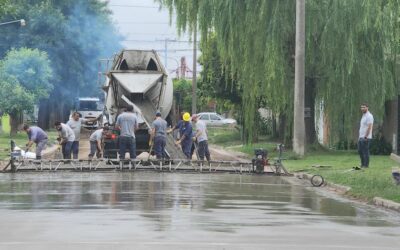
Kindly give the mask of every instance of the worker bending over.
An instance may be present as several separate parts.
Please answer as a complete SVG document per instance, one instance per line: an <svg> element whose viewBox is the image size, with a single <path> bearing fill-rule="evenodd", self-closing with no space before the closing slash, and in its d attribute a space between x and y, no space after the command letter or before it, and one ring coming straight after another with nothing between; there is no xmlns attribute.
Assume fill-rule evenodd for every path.
<svg viewBox="0 0 400 250"><path fill-rule="evenodd" d="M29 142L26 145L26 150L24 151L28 152L30 148L33 144L34 142L36 145L36 160L40 160L42 156L42 150L44 150L48 141L48 136L40 127L34 126L28 126L26 123L23 127L23 130L27 133Z"/></svg>
<svg viewBox="0 0 400 250"><path fill-rule="evenodd" d="M90 143L90 152L88 156L91 160L96 153L96 158L101 158L102 156L102 138L108 133L109 129L106 125L105 127L95 130L91 135L89 139Z"/></svg>
<svg viewBox="0 0 400 250"><path fill-rule="evenodd" d="M61 145L62 147L63 158L66 159L71 159L71 153L72 145L75 140L75 136L73 130L67 125L56 120L55 124L54 124L59 136L57 139Z"/></svg>

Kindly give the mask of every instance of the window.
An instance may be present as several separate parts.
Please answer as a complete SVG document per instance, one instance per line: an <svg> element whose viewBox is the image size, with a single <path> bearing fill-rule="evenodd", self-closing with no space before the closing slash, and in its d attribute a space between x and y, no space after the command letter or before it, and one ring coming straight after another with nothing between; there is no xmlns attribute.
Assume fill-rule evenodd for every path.
<svg viewBox="0 0 400 250"><path fill-rule="evenodd" d="M210 114L210 119L213 120L220 120L222 119L218 116L214 114Z"/></svg>
<svg viewBox="0 0 400 250"><path fill-rule="evenodd" d="M101 111L102 109L102 104L96 101L80 101L79 108L79 110L86 111Z"/></svg>
<svg viewBox="0 0 400 250"><path fill-rule="evenodd" d="M208 114L204 114L200 116L200 120L209 120L209 115Z"/></svg>

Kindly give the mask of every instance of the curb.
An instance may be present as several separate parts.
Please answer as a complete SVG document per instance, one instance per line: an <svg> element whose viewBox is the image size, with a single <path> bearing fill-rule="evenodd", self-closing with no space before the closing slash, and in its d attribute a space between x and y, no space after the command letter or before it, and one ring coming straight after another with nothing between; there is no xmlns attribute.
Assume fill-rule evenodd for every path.
<svg viewBox="0 0 400 250"><path fill-rule="evenodd" d="M379 197L374 197L372 200L373 204L379 207L390 209L395 211L400 212L400 203L399 203ZM338 193L343 195L347 193L347 192L351 190L351 188L346 186L341 185L327 182L326 181L324 186L325 186L334 191L338 192ZM311 179L313 175L305 173L296 173L295 176L300 179L308 180L312 180Z"/></svg>
<svg viewBox="0 0 400 250"><path fill-rule="evenodd" d="M389 200L379 197L374 197L373 199L373 203L378 206L393 210L400 212L400 203L399 203Z"/></svg>

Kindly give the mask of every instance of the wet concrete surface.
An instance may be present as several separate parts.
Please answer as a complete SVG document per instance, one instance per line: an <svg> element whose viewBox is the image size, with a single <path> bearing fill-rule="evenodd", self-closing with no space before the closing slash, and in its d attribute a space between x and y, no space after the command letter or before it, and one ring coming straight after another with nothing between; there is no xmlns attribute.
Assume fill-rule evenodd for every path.
<svg viewBox="0 0 400 250"><path fill-rule="evenodd" d="M400 249L400 214L352 202L330 194L324 194L293 179L267 176L228 174L168 173L146 172L108 172L102 173L51 172L33 173L0 174L0 249L192 249Z"/></svg>

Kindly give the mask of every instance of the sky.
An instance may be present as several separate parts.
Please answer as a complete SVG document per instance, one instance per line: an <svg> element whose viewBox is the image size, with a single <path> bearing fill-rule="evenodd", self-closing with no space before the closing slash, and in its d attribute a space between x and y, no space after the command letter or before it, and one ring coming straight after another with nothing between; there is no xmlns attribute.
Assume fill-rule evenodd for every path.
<svg viewBox="0 0 400 250"><path fill-rule="evenodd" d="M175 71L178 67L182 56L186 57L186 62L189 68L193 69L193 45L188 34L182 34L179 37L175 24L175 16L172 17L172 21L170 26L170 15L167 9L160 9L159 4L151 0L109 0L109 6L113 13L113 19L119 31L125 38L121 45L128 49L155 49L159 54L160 58L166 67L169 73L174 77ZM197 64L198 72L201 66ZM197 56L201 53L198 51Z"/></svg>

